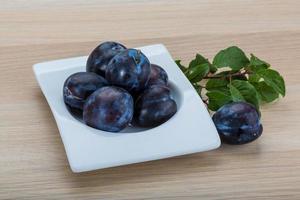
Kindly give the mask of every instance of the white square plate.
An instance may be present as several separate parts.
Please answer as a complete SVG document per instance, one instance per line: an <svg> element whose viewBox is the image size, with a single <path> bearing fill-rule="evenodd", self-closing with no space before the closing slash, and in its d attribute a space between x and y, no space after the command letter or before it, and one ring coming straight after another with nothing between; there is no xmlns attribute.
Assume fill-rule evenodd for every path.
<svg viewBox="0 0 300 200"><path fill-rule="evenodd" d="M165 47L161 44L138 48L149 58L150 62L162 66L168 74L171 85L173 98L176 100L178 107L177 113L169 120L165 123L157 127L150 129L141 129L127 128L121 133L111 133L99 130L89 127L75 119L68 111L63 101L62 90L65 79L73 73L80 71L85 71L85 66L87 57L78 57L35 64L33 67L35 75L43 93L45 96L52 111L60 132L70 165L73 172L81 172L116 166L153 160L210 150L219 147L220 141L218 134L210 116L203 103L198 95L184 75L180 70Z"/></svg>

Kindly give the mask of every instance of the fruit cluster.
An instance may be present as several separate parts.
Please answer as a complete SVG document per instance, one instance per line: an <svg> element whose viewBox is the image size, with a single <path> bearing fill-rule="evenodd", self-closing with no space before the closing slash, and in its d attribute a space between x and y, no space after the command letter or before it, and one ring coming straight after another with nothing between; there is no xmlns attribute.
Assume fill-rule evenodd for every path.
<svg viewBox="0 0 300 200"><path fill-rule="evenodd" d="M194 87L209 110L216 111L212 118L215 124L219 134L223 142L231 144L245 144L256 140L262 133L263 127L260 121L260 117L259 106L264 103L273 102L281 96L285 97L285 83L283 77L276 70L272 69L270 64L250 53L250 58L247 57L243 50L234 45L218 52L214 57L212 62L198 53L186 68L179 59L175 61L179 67Z"/></svg>
<svg viewBox="0 0 300 200"><path fill-rule="evenodd" d="M127 48L123 45L116 42L104 42L95 48L91 53L88 58L86 66L86 72L80 72L73 74L66 79L63 88L63 93L64 101L71 112L79 113L82 117L84 123L94 128L106 131L114 132L118 132L131 124L135 124L142 127L152 127L157 126L165 122L173 116L177 111L177 107L176 102L172 99L168 85L168 76L164 69L157 65L150 63L148 59L140 50Z"/></svg>

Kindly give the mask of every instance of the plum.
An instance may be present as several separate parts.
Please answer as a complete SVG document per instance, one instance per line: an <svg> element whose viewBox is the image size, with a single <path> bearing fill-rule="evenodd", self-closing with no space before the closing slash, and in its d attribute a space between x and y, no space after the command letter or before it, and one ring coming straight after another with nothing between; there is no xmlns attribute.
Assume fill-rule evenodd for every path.
<svg viewBox="0 0 300 200"><path fill-rule="evenodd" d="M155 64L151 64L151 69L150 76L147 86L155 85L159 84L164 85L168 85L168 76L165 70L161 67Z"/></svg>
<svg viewBox="0 0 300 200"><path fill-rule="evenodd" d="M86 67L86 71L96 73L104 77L107 65L112 58L117 54L126 49L126 47L120 43L108 41L100 44L92 51L87 60Z"/></svg>
<svg viewBox="0 0 300 200"><path fill-rule="evenodd" d="M70 114L76 119L81 122L83 122L82 117L83 112L82 109L78 109L78 108L71 107L67 104L66 103L66 107Z"/></svg>
<svg viewBox="0 0 300 200"><path fill-rule="evenodd" d="M161 85L152 85L143 92L137 99L135 105L135 121L139 126L146 127L152 127L157 126L165 122L171 118L177 111L177 106L176 102L172 99L170 95L170 91L168 87Z"/></svg>
<svg viewBox="0 0 300 200"><path fill-rule="evenodd" d="M64 101L69 107L79 109L81 110L83 107L83 105L88 96L101 87L108 85L107 81L102 77L94 73L90 72L77 72L68 77L65 82L63 88L63 95Z"/></svg>
<svg viewBox="0 0 300 200"><path fill-rule="evenodd" d="M134 104L133 99L129 93L125 90L121 88L113 86L107 86L99 89L92 94L86 101L84 105L83 112L83 120L87 125L101 130L113 132L118 132L125 128L132 120L134 110L133 109Z"/></svg>
<svg viewBox="0 0 300 200"><path fill-rule="evenodd" d="M119 86L124 88L130 92L135 92L140 91L145 88L150 76L150 63L148 59L140 50L132 49L126 49L118 54L112 58L107 67L105 77L111 84Z"/></svg>
<svg viewBox="0 0 300 200"><path fill-rule="evenodd" d="M251 142L258 138L262 133L263 128L260 122L260 116L258 112L254 106L248 103L244 102L233 102L223 106L214 114L212 118L215 124L219 134L223 142L230 144L243 144Z"/></svg>

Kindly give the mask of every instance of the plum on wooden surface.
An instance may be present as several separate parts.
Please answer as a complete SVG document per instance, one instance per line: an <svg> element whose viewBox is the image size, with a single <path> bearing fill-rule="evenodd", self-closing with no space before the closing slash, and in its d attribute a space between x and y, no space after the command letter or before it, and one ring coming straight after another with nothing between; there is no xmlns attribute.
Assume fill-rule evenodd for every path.
<svg viewBox="0 0 300 200"><path fill-rule="evenodd" d="M260 116L258 112L255 107L248 103L244 102L235 102L224 105L213 115L213 120L215 124L219 134L221 138L225 143L232 144L243 144L251 142L257 139L262 133L263 128L260 122Z"/></svg>

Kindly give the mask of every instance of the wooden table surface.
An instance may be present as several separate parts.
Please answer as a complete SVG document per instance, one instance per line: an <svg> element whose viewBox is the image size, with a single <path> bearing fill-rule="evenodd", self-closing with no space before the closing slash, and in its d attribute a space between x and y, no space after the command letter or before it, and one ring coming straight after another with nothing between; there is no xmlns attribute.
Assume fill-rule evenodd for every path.
<svg viewBox="0 0 300 200"><path fill-rule="evenodd" d="M22 1L1 1L0 12L0 188L0 199L126 199L130 200L141 199L155 200L192 199L300 199L300 65L300 2L296 0L253 0L249 1L233 0L218 1L214 0L159 1L133 0L95 0L86 2L77 0L40 0ZM33 75L32 64L47 60L86 55L101 41L116 40L133 47L156 43L164 43L175 58L181 58L186 62L192 58L196 52L200 52L210 58L219 50L233 44L241 47L248 53L252 52L270 62L285 77L287 88L287 96L279 101L262 107L262 120L265 131L260 139L247 145L239 146L222 145L218 150L156 161L77 174L71 172L55 121Z"/></svg>

